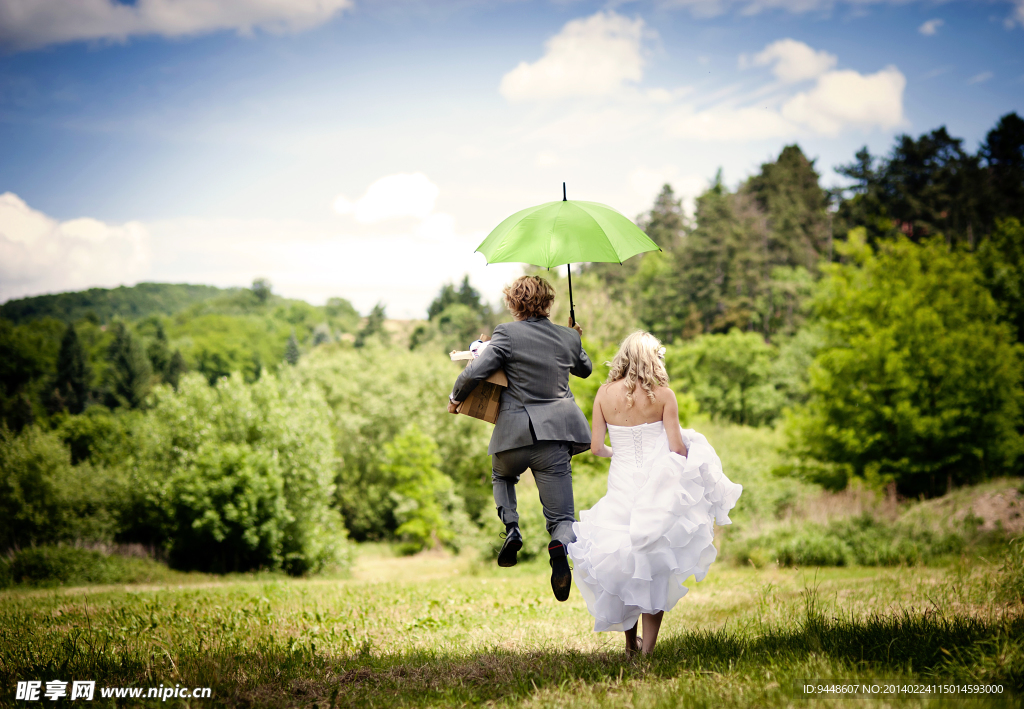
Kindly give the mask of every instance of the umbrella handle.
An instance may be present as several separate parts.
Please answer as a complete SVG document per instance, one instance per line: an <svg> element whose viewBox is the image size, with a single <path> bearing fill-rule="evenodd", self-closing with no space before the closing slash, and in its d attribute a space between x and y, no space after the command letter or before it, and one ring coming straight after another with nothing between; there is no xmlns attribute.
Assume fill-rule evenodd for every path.
<svg viewBox="0 0 1024 709"><path fill-rule="evenodd" d="M570 300L570 327L574 327L576 324L573 301L571 279L571 264L567 264L568 281Z"/></svg>

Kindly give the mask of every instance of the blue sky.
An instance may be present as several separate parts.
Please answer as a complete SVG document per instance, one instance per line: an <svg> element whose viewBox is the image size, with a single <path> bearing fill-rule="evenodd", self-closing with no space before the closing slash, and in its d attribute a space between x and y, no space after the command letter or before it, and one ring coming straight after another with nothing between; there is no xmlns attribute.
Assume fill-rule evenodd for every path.
<svg viewBox="0 0 1024 709"><path fill-rule="evenodd" d="M466 273L492 299L516 266L487 266L473 249L492 227L516 209L559 197L563 179L571 197L606 202L632 217L648 206L663 181L691 200L720 168L733 186L790 143L799 143L831 185L838 179L832 170L863 145L884 154L899 133L919 134L944 124L973 151L1002 114L1024 111L1024 2L918 2L795 0L682 0L675 2L381 2L351 0L139 0L131 5L105 0L0 0L0 136L0 298L150 280L242 285L266 275L283 294L320 302L335 294L349 298L363 311L382 300L394 317L420 317L439 286Z"/></svg>

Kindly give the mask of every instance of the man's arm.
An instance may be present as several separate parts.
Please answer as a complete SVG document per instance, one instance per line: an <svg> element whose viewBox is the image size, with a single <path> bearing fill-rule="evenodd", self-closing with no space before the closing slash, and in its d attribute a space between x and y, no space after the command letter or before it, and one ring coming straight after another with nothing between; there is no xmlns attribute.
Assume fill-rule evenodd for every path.
<svg viewBox="0 0 1024 709"><path fill-rule="evenodd" d="M587 354L583 348L581 338L575 364L570 369L570 373L578 377L585 379L589 377L593 370L593 365Z"/></svg>
<svg viewBox="0 0 1024 709"><path fill-rule="evenodd" d="M483 352L478 358L469 363L457 378L450 396L451 400L458 402L464 401L480 382L486 379L498 370L503 368L510 355L510 339L501 324L494 331L492 338Z"/></svg>

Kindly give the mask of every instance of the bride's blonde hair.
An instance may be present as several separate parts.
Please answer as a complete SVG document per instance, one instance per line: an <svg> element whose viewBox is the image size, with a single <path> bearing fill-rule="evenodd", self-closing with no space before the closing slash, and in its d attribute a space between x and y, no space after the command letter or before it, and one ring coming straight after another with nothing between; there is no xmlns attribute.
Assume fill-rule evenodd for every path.
<svg viewBox="0 0 1024 709"><path fill-rule="evenodd" d="M610 369L606 384L624 379L626 383L626 391L627 407L632 407L634 403L634 393L638 383L651 401L655 399L654 388L660 386L668 386L668 376L662 360L664 349L658 339L648 332L636 331L624 339L610 365Z"/></svg>

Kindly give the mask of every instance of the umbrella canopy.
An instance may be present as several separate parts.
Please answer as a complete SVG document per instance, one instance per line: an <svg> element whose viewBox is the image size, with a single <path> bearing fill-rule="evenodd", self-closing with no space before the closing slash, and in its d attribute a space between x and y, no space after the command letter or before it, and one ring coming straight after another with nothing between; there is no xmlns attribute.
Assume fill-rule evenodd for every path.
<svg viewBox="0 0 1024 709"><path fill-rule="evenodd" d="M475 250L485 255L488 263L521 262L547 268L578 262L610 262L619 263L638 253L659 250L658 246L628 218L610 207L596 202L562 200L546 203L519 211L501 222Z"/></svg>
<svg viewBox="0 0 1024 709"><path fill-rule="evenodd" d="M579 262L606 262L621 263L628 258L642 252L660 250L657 244L625 216L608 206L594 202L566 200L563 182L563 200L546 203L519 211L501 222L475 250L485 255L488 263L521 262L548 268ZM569 272L570 316L571 323L575 323L570 267Z"/></svg>

